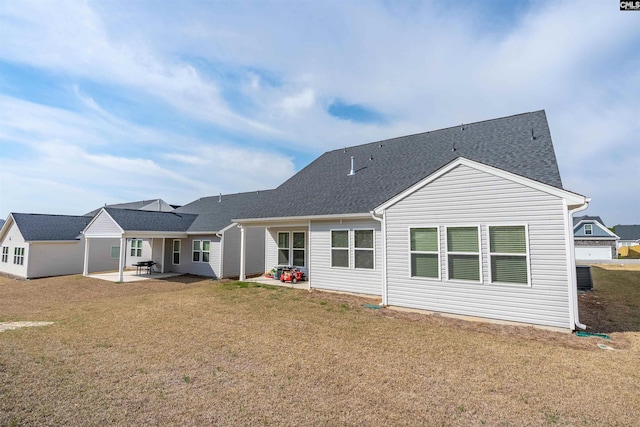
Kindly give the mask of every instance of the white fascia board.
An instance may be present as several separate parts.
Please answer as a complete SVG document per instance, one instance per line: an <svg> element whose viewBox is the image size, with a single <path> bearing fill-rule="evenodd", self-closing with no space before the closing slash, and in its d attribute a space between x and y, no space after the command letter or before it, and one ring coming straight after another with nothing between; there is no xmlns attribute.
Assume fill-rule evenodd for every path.
<svg viewBox="0 0 640 427"><path fill-rule="evenodd" d="M462 157L459 157L417 183L375 208L374 211L377 215L415 192L459 166L461 165L470 167L475 169L546 193L560 198L567 201L568 206L580 206L587 202L587 197L578 194L530 179L520 175Z"/></svg>
<svg viewBox="0 0 640 427"><path fill-rule="evenodd" d="M223 231L205 231L189 232L189 230L186 234L190 236L193 235L193 236L202 235L216 235L222 232Z"/></svg>
<svg viewBox="0 0 640 427"><path fill-rule="evenodd" d="M120 226L108 213L103 206L100 210L92 219L82 231L81 234L86 235L86 230L90 228L91 226L97 219L101 214L103 214L107 215L112 222L117 226L121 233L123 235L124 231ZM118 236L112 235L107 236L97 235L89 235L89 237L116 237L120 238L122 236L120 235L116 235Z"/></svg>
<svg viewBox="0 0 640 427"><path fill-rule="evenodd" d="M371 218L371 212L362 213L341 214L319 215L299 216L285 217L255 218L233 219L233 223L252 225L262 224L267 225L273 225L276 223L283 223L287 225L308 225L308 221L317 220L328 220L351 219Z"/></svg>
<svg viewBox="0 0 640 427"><path fill-rule="evenodd" d="M0 241L4 240L5 237L12 224L16 222L15 221L11 212L0 230ZM18 231L20 231L19 228Z"/></svg>
<svg viewBox="0 0 640 427"><path fill-rule="evenodd" d="M187 232L177 232L155 231L132 231L128 230L123 233L122 237L129 238L187 238Z"/></svg>

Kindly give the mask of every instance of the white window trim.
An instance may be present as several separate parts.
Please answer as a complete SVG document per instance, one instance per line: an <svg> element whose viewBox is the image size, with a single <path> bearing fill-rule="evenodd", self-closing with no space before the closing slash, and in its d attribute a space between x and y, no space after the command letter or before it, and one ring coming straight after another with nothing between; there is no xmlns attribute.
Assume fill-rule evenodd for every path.
<svg viewBox="0 0 640 427"><path fill-rule="evenodd" d="M15 247L14 249L14 253L13 264L16 265L24 265L24 247Z"/></svg>
<svg viewBox="0 0 640 427"><path fill-rule="evenodd" d="M329 252L329 267L337 269L346 270L351 269L352 264L351 259L351 252L350 248L351 244L351 231L348 229L329 229L329 241L330 245ZM332 254L334 249L337 250L346 250L348 255L348 264L346 267L342 266L334 266L332 262L333 259ZM333 247L332 234L335 231L347 231L347 240L348 244L346 248L340 247Z"/></svg>
<svg viewBox="0 0 640 427"><path fill-rule="evenodd" d="M477 224L452 224L444 226L445 250L445 259L446 279L447 281L464 283L483 284L483 258L481 225ZM451 278L449 270L449 260L448 258L449 254L458 255L469 255L478 256L479 268L479 280L468 280ZM448 247L448 234L447 232L448 228L476 228L478 233L478 252L449 252Z"/></svg>
<svg viewBox="0 0 640 427"><path fill-rule="evenodd" d="M9 247L7 246L2 246L2 263L8 263L9 249Z"/></svg>
<svg viewBox="0 0 640 427"><path fill-rule="evenodd" d="M113 257L113 252L114 248L116 248L120 249L120 246L118 245L114 245L110 246L110 259L118 259L120 258L119 254L119 250L118 253L118 257Z"/></svg>
<svg viewBox="0 0 640 427"><path fill-rule="evenodd" d="M374 228L353 228L351 235L352 241L349 243L352 243L353 257L353 269L356 270L370 271L376 269L375 255L376 239L376 233ZM371 251L373 259L372 260L373 264L372 268L356 267L356 261L355 252L358 251ZM372 231L372 248L356 248L356 231Z"/></svg>
<svg viewBox="0 0 640 427"><path fill-rule="evenodd" d="M584 232L585 236L592 236L593 234L593 224L585 224L584 227Z"/></svg>
<svg viewBox="0 0 640 427"><path fill-rule="evenodd" d="M180 265L181 255L181 247L182 247L180 239L175 239L172 241L172 245L171 260L172 265ZM175 263L175 255L177 252L178 256L178 263ZM176 251L175 248L175 242L178 242L178 250Z"/></svg>
<svg viewBox="0 0 640 427"><path fill-rule="evenodd" d="M139 258L142 257L143 251L143 239L131 239L130 242L130 247L129 254L130 252L130 257L135 257ZM134 247L133 244L135 242L140 242L140 246L138 247ZM140 251L140 255L137 255L137 250L139 249ZM135 251L135 254L131 253Z"/></svg>
<svg viewBox="0 0 640 427"><path fill-rule="evenodd" d="M523 287L531 287L531 269L530 252L529 231L529 227L527 223L492 223L486 225L487 252L488 256L489 284L502 287L510 286L522 288ZM524 226L525 232L526 253L525 255L509 253L492 253L490 243L490 227L501 227L503 226ZM527 269L527 284L503 282L494 282L492 276L491 259L493 255L500 256L525 256Z"/></svg>
<svg viewBox="0 0 640 427"><path fill-rule="evenodd" d="M276 260L278 265L284 265L279 263L280 253L281 250L288 250L288 260L287 265L291 265L293 260L292 259L292 249L291 251L292 243L292 238L291 231L278 231L276 237L277 256ZM280 240L279 238L280 234L284 234L288 235L288 247L280 247Z"/></svg>
<svg viewBox="0 0 640 427"><path fill-rule="evenodd" d="M292 230L290 232L290 236L289 240L290 244L290 263L292 266L296 266L305 268L307 265L307 234L305 230L298 231ZM301 248L294 248L294 241L293 237L294 233L303 234L304 238L304 246ZM294 262L294 254L293 256L294 251L303 251L303 265L296 265L292 262Z"/></svg>
<svg viewBox="0 0 640 427"><path fill-rule="evenodd" d="M191 255L192 253L191 261L194 263L202 263L209 264L211 261L211 240L203 239L197 239L192 241L192 248ZM198 261L194 261L193 259L193 255L196 251L199 253L199 257ZM204 261L203 258L203 254L208 252L209 256L209 261ZM207 251L204 250L204 242L209 242L209 250ZM200 242L200 248L199 250L195 250L195 242Z"/></svg>
<svg viewBox="0 0 640 427"><path fill-rule="evenodd" d="M413 280L426 281L432 281L436 280L438 281L442 281L441 248L441 233L440 226L428 225L429 226L421 225L411 226L407 227L407 234L408 262L408 278ZM436 253L438 261L438 278L433 277L413 276L411 266L411 255L415 253L416 254L434 254L434 251L411 251L411 229L422 229L424 228L435 228L437 231L437 245L438 249Z"/></svg>

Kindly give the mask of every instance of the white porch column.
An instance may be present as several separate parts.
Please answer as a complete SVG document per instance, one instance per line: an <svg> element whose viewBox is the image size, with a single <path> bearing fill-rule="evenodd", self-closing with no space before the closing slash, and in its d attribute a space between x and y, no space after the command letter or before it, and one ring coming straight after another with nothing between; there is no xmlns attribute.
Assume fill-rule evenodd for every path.
<svg viewBox="0 0 640 427"><path fill-rule="evenodd" d="M166 239L162 237L161 242L162 247L161 254L162 257L161 262L161 271L159 272L163 273L166 271L164 270L165 264L165 253Z"/></svg>
<svg viewBox="0 0 640 427"><path fill-rule="evenodd" d="M240 280L246 280L245 266L246 250L246 232L245 227L244 227L240 225L239 226L241 233L241 249L240 258L241 256L240 263Z"/></svg>
<svg viewBox="0 0 640 427"><path fill-rule="evenodd" d="M88 276L88 269L89 257L90 245L89 238L85 236L84 254L83 275L84 276Z"/></svg>
<svg viewBox="0 0 640 427"><path fill-rule="evenodd" d="M119 277L118 281L123 283L123 273L125 261L126 249L126 239L123 235L120 240L120 248L119 269Z"/></svg>

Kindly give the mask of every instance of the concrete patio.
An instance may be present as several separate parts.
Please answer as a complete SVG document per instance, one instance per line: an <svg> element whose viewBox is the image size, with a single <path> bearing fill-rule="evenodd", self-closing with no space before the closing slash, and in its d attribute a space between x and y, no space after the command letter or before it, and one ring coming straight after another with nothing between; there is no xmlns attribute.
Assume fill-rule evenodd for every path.
<svg viewBox="0 0 640 427"><path fill-rule="evenodd" d="M274 286L279 286L292 288L297 289L301 289L310 290L309 281L300 281L295 284L288 282L281 282L280 280L276 280L272 278L268 278L264 276L258 276L260 277L247 278L244 282L250 282L257 283Z"/></svg>
<svg viewBox="0 0 640 427"><path fill-rule="evenodd" d="M173 272L166 273L136 274L136 271L132 270L125 270L123 273L123 283L140 281L149 280L164 279L168 278L182 275L182 273L171 273ZM119 282L119 273L116 271L112 272L93 274L89 274L88 277L109 281L114 282Z"/></svg>

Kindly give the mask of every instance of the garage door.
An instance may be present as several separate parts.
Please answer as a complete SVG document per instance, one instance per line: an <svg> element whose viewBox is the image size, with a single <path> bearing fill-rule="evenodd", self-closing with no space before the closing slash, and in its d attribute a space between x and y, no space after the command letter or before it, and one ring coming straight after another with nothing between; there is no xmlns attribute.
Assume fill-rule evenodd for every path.
<svg viewBox="0 0 640 427"><path fill-rule="evenodd" d="M576 260L595 260L612 259L612 252L610 247L595 246L593 247L585 246L575 247L575 254Z"/></svg>

